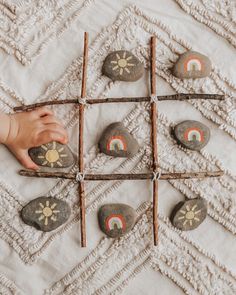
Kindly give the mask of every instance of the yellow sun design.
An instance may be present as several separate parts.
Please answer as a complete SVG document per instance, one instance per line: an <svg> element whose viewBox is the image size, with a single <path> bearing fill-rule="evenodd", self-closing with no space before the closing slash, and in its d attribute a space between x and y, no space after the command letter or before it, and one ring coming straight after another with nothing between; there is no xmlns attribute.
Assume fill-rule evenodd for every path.
<svg viewBox="0 0 236 295"><path fill-rule="evenodd" d="M69 157L68 156L68 155L62 153L64 149L64 147L57 149L57 143L53 141L51 149L50 146L44 145L41 146L44 151L45 149L45 154L41 154L37 157L40 159L44 159L44 162L41 164L44 166L50 164L51 168L53 168L55 164L55 162L58 166L62 167L61 158Z"/></svg>
<svg viewBox="0 0 236 295"><path fill-rule="evenodd" d="M178 220L183 220L183 225L187 225L185 224L189 223L191 227L192 226L194 221L200 221L200 219L195 215L198 215L202 210L200 209L196 211L197 207L197 204L195 204L191 209L188 204L187 206L186 204L186 211L184 210L180 210L180 213L182 213L182 216L180 216L179 215Z"/></svg>
<svg viewBox="0 0 236 295"><path fill-rule="evenodd" d="M45 206L41 203L39 203L40 209L35 211L36 214L40 214L39 218L38 219L39 221L44 220L44 225L48 226L48 221L51 220L55 222L57 219L56 214L60 213L60 210L54 210L54 209L57 205L58 204L54 203L50 206L50 202L48 201L46 201L46 205Z"/></svg>
<svg viewBox="0 0 236 295"><path fill-rule="evenodd" d="M114 70L114 71L118 69L120 75L123 75L124 71L127 71L125 72L130 73L130 71L128 67L133 67L136 65L128 62L132 59L132 56L130 56L126 58L126 52L124 52L122 58L117 52L116 55L116 60L111 61L111 65L112 64L115 66L111 69Z"/></svg>

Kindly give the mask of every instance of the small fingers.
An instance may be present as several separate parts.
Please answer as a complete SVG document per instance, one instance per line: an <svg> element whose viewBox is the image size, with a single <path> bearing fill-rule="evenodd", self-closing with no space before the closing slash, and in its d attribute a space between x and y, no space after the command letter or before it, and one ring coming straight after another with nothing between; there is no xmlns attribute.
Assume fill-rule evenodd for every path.
<svg viewBox="0 0 236 295"><path fill-rule="evenodd" d="M36 146L43 145L41 144L46 144L50 142L54 141L58 142L62 144L66 144L68 141L67 134L66 136L60 132L58 132L54 130L48 130L48 129L43 131L38 135L37 142L35 145Z"/></svg>
<svg viewBox="0 0 236 295"><path fill-rule="evenodd" d="M40 121L44 124L52 124L52 123L56 124L61 125L61 123L55 116L51 115L47 115L45 116L41 118L40 117Z"/></svg>
<svg viewBox="0 0 236 295"><path fill-rule="evenodd" d="M46 107L41 107L39 108L38 108L33 111L32 110L32 114L34 114L38 116L39 117L43 117L49 115L53 115L53 111Z"/></svg>
<svg viewBox="0 0 236 295"><path fill-rule="evenodd" d="M64 127L60 124L54 123L49 124L45 125L45 131L54 132L55 132L59 134L63 137L66 142L68 141L68 136L67 132Z"/></svg>
<svg viewBox="0 0 236 295"><path fill-rule="evenodd" d="M31 159L28 154L28 151L26 150L22 150L20 151L15 154L20 163L21 163L25 168L34 170L38 170L39 168Z"/></svg>

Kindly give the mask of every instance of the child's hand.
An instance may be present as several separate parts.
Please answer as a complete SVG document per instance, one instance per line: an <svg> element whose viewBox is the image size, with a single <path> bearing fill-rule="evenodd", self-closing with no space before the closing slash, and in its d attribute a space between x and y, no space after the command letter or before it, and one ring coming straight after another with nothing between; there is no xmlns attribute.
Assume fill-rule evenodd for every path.
<svg viewBox="0 0 236 295"><path fill-rule="evenodd" d="M68 142L68 137L66 131L62 125L54 116L52 111L47 108L43 107L44 108L39 108L30 112L25 112L13 114L8 116L4 114L0 114L0 127L2 122L4 122L3 127L4 125L5 129L2 135L0 129L0 139L1 143L5 144L9 149L16 157L22 165L29 169L38 169L38 167L31 159L28 154L28 149L45 144L52 141L56 141L65 144Z"/></svg>

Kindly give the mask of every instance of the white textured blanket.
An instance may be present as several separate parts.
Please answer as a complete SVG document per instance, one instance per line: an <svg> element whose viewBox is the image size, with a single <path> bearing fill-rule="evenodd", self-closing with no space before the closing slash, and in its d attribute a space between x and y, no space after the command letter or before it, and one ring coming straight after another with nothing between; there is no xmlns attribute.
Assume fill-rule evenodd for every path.
<svg viewBox="0 0 236 295"><path fill-rule="evenodd" d="M83 40L83 32L87 30L90 34L88 77L88 97L137 96L148 95L149 41L151 35L157 35L157 76L158 94L189 93L216 93L225 95L225 101L159 102L158 138L160 166L163 171L175 171L224 170L224 176L217 179L161 181L159 191L159 246L153 247L151 206L152 194L150 182L115 181L111 182L86 183L87 249L80 248L79 203L76 183L72 181L25 178L16 173L21 167L10 153L1 145L0 150L0 294L19 294L23 295L62 294L82 295L101 294L167 294L211 295L215 294L236 295L236 260L235 256L236 238L236 83L235 66L236 1L211 0L148 0L144 1L74 0L47 1L15 0L0 0L0 108L7 112L12 112L13 107L23 104L55 99L73 98L80 95ZM147 171L150 166L150 128L148 103L137 104L97 105L86 109L85 138L85 153L86 172L95 173L104 172L115 173ZM42 233L24 224L19 216L20 209L31 200L40 196L55 196L68 202L72 209L72 214L68 222L54 232ZM110 202L120 202L129 204L136 209L139 219L133 230L121 239L115 240L106 238L99 228L97 221L97 210L101 205ZM98 153L97 142L102 131L109 123L121 120L137 140L141 147L137 155L130 159L114 159ZM143 63L147 71L140 81L133 83L113 82L101 74L102 64L108 53L119 49L131 50ZM170 224L169 217L174 204L187 198L191 199L200 196L208 202L208 216L202 225L194 231L182 233ZM208 126L212 133L210 143L200 152L193 152L180 148L169 134L170 127L186 119L199 120ZM214 68L207 79L181 81L173 76L170 70L180 54L190 49L201 52L211 59ZM73 152L77 153L78 129L78 110L72 106L57 106L52 109L66 124L70 137L70 146ZM76 171L78 167L73 167L70 171Z"/></svg>

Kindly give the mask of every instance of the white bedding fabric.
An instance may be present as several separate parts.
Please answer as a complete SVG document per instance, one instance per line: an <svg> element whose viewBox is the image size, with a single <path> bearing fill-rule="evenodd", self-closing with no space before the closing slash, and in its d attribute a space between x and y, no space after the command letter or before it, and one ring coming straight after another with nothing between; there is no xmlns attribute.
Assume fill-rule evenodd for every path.
<svg viewBox="0 0 236 295"><path fill-rule="evenodd" d="M75 182L27 178L19 176L17 172L21 167L4 146L0 146L0 217L0 294L40 295L45 294L137 294L176 294L219 294L236 295L236 263L235 252L236 216L236 121L235 96L236 92L235 25L236 0L221 1L217 0L200 1L180 0L113 1L105 0L58 1L0 0L0 108L11 113L14 106L46 100L70 98L80 95L83 42L83 31L89 31L89 42L88 93L89 97L135 96L148 95L149 39L154 33L157 37L157 87L159 95L179 92L206 93L219 93L227 96L225 101L159 102L158 142L160 166L163 171L191 171L224 169L225 175L218 179L160 182L159 193L159 246L155 248L152 241L151 204L152 194L150 181L132 182L114 182L86 183L86 195L87 249L80 248L79 200ZM113 105L97 105L86 109L85 134L85 155L86 171L91 173L132 171L136 173L147 170L150 166L149 104L117 104ZM67 200L72 209L71 219L64 225L52 233L42 233L24 224L19 217L19 210L32 199L47 195ZM130 234L119 240L107 239L97 225L97 210L103 203L120 202L129 204L137 209L140 219ZM97 153L96 145L103 129L113 121L122 121L139 142L141 149L133 159L114 159ZM142 79L134 83L112 82L101 74L102 63L107 54L115 49L129 49L141 59L147 71ZM194 198L200 196L208 202L208 216L199 228L191 232L181 233L172 227L168 218L174 205L185 198ZM190 152L179 148L170 136L168 128L185 119L199 120L210 127L212 135L209 144L200 152ZM170 69L180 54L190 49L196 50L210 57L213 65L212 73L207 79L182 81L171 75ZM70 136L70 147L76 155L78 136L78 111L72 106L52 107L66 125Z"/></svg>

